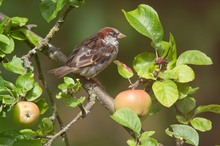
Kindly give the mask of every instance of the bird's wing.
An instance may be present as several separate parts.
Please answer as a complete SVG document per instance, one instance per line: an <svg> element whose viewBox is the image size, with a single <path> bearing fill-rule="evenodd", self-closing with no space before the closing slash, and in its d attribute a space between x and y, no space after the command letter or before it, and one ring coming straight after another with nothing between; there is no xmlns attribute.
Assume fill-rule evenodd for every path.
<svg viewBox="0 0 220 146"><path fill-rule="evenodd" d="M107 60L108 60L110 56L113 52L115 49L115 47L111 46L100 47L99 45L99 48L91 49L81 48L78 52L77 50L77 54L72 57L71 56L67 62L67 66L72 67L82 68L85 67L96 65L98 63L102 64L103 63Z"/></svg>

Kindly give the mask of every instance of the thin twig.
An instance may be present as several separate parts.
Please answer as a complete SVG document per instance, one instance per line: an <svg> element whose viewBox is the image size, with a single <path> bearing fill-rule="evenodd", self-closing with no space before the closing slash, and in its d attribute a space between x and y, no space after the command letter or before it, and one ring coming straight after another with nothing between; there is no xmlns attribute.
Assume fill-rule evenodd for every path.
<svg viewBox="0 0 220 146"><path fill-rule="evenodd" d="M59 27L63 24L65 19L67 15L73 8L72 6L68 6L62 14L58 19L54 26L52 27L46 36L41 42L38 46L35 47L31 50L25 55L21 58L24 60L24 65L27 72L27 67L28 69L31 65L31 63L29 59L34 55L35 55L35 60L36 60L39 73L39 78L42 82L45 88L51 103L53 108L53 114L57 120L59 124L61 129L63 128L63 124L62 120L59 115L57 109L56 105L53 99L52 93L51 92L47 86L47 85L44 78L41 68L40 62L38 56L35 54L39 51L42 51L44 47L48 46L49 41L52 39L55 34L55 33L59 31ZM66 144L66 146L70 146L68 138L66 133L64 133L63 136L64 136L64 140Z"/></svg>
<svg viewBox="0 0 220 146"><path fill-rule="evenodd" d="M51 146L52 142L57 138L67 131L69 129L70 129L71 126L79 120L84 118L86 116L84 115L83 115L82 111L78 113L76 117L61 130L57 133L48 141L46 141L48 142L43 145L46 146ZM95 97L90 97L90 99L88 103L86 104L85 109L87 111L86 114L87 115L89 114L95 103Z"/></svg>
<svg viewBox="0 0 220 146"><path fill-rule="evenodd" d="M134 81L136 82L128 86L130 87L128 88L135 89L139 86L140 82L140 79L136 80L138 81Z"/></svg>
<svg viewBox="0 0 220 146"><path fill-rule="evenodd" d="M45 139L50 139L54 136L52 135L44 135L46 136L37 135L36 138Z"/></svg>
<svg viewBox="0 0 220 146"><path fill-rule="evenodd" d="M137 80L127 88L134 89L138 88L138 86L140 86L142 84L147 84L148 81L149 83L149 81L145 79L140 77L141 78L137 78L139 79Z"/></svg>
<svg viewBox="0 0 220 146"><path fill-rule="evenodd" d="M52 39L55 34L55 33L59 31L59 27L63 24L65 19L67 15L74 7L70 6L68 6L56 22L55 24L50 30L46 36L42 41L41 39L41 43L37 46L30 50L27 54L22 57L22 58L24 61L24 66L27 68L29 68L31 64L31 62L29 60L31 57L39 51L42 51L44 47L45 48L48 44L51 39Z"/></svg>
<svg viewBox="0 0 220 146"><path fill-rule="evenodd" d="M54 113L53 115L57 120L61 130L64 126L63 122L58 112L56 104L53 98L53 95L51 91L48 87L43 74L39 58L37 54L34 55L38 70L39 76L39 80L41 80L41 81L44 86L44 88L45 88L51 104L52 104L53 113ZM65 133L62 135L66 144L66 146L70 146L70 145L67 134Z"/></svg>
<svg viewBox="0 0 220 146"><path fill-rule="evenodd" d="M87 113L87 112L83 104L80 104L79 107L82 113L82 116L85 117L86 117Z"/></svg>
<svg viewBox="0 0 220 146"><path fill-rule="evenodd" d="M182 146L184 144L184 140L183 140L176 138L176 146Z"/></svg>

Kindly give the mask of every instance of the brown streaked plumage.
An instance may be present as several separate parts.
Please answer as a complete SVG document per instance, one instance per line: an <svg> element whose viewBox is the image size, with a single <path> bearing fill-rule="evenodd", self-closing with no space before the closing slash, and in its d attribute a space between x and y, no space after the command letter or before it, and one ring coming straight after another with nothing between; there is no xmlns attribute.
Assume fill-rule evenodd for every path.
<svg viewBox="0 0 220 146"><path fill-rule="evenodd" d="M94 77L108 66L116 57L118 53L118 50L119 44L117 40L118 39L126 37L124 34L120 33L117 29L109 27L105 27L97 32L97 33L90 37L85 40L73 50L72 54L69 58L64 66L50 70L49 73L54 73L56 77L60 78L70 73L80 74L78 75L84 76L89 79L90 78Z"/></svg>

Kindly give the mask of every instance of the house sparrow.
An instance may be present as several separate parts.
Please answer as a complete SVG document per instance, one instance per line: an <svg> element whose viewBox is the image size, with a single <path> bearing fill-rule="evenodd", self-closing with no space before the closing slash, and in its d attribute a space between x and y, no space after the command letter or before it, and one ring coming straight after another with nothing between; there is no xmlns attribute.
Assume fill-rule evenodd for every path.
<svg viewBox="0 0 220 146"><path fill-rule="evenodd" d="M105 27L97 32L97 33L83 41L83 42L74 49L71 55L68 59L65 65L61 67L53 69L48 72L53 73L54 73L57 78L61 78L66 75L70 73L79 74L79 75L84 76L88 79L94 77L108 66L116 57L118 53L119 44L117 40L118 39L126 37L124 34L120 33L117 29L109 27Z"/></svg>

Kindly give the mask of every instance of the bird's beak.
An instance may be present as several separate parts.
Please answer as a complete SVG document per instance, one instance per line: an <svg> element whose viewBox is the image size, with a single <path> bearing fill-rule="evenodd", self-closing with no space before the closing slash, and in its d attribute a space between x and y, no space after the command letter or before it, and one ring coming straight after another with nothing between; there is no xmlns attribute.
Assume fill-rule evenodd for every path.
<svg viewBox="0 0 220 146"><path fill-rule="evenodd" d="M126 37L127 36L121 33L120 32L117 36L118 40L119 39Z"/></svg>

